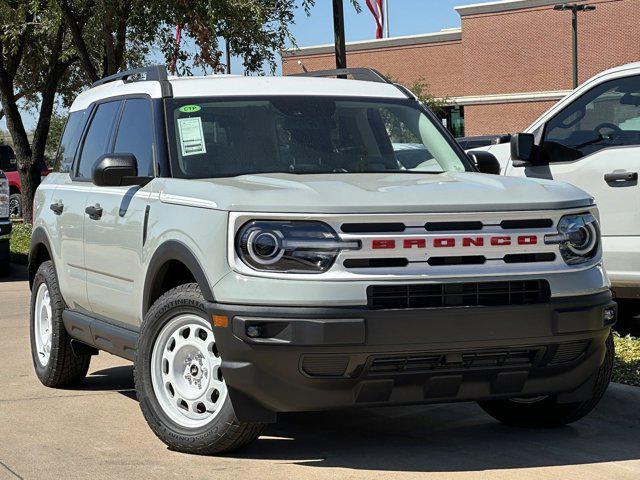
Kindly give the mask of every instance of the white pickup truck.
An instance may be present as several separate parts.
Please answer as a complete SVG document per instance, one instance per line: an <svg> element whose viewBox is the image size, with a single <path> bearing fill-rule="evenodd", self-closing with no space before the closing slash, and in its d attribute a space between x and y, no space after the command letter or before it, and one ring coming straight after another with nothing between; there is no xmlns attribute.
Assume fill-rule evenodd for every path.
<svg viewBox="0 0 640 480"><path fill-rule="evenodd" d="M640 169L640 62L614 68L594 76L546 112L522 133L513 136L510 142L482 148L496 156L501 166L501 174L509 176L522 176L565 181L581 188L593 196L600 210L605 265L618 299L640 299L640 190L638 184L638 173Z"/></svg>

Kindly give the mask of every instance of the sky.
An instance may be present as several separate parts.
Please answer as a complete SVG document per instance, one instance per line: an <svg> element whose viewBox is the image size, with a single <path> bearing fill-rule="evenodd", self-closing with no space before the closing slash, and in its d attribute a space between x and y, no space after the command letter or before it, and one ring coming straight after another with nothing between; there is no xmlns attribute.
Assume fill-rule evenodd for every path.
<svg viewBox="0 0 640 480"><path fill-rule="evenodd" d="M400 36L434 32L444 28L460 27L460 16L454 11L455 6L475 3L480 0L388 0L390 36ZM316 0L316 6L311 10L311 14L308 18L303 9L299 8L295 18L295 24L290 28L299 47L306 46L333 43L332 0ZM346 42L371 39L375 38L375 23L373 17L366 6L365 0L359 0L363 11L358 15L348 0L344 0L345 26ZM32 114L24 113L23 117L28 131L34 127L36 119ZM234 58L232 62L232 73L242 73L242 65L240 59ZM6 130L4 118L0 123L0 129ZM280 65L276 73L280 73Z"/></svg>

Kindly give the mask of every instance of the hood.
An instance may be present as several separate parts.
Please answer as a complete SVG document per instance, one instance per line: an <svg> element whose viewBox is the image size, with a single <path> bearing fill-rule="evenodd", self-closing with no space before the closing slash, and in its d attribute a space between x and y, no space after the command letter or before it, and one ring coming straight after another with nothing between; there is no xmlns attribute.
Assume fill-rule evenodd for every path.
<svg viewBox="0 0 640 480"><path fill-rule="evenodd" d="M518 178L467 172L448 172L440 174L387 173L363 174L316 174L312 175L278 174L246 175L228 178L197 180L172 180L161 187L160 196L161 201L232 211L290 213L411 213L536 210L572 208L592 205L592 199L587 193L566 183L546 180Z"/></svg>

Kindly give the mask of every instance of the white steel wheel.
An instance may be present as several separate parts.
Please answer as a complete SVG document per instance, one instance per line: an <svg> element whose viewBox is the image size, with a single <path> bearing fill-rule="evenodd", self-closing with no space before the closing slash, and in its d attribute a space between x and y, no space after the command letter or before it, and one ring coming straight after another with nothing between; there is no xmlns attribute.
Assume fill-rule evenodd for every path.
<svg viewBox="0 0 640 480"><path fill-rule="evenodd" d="M38 288L35 301L33 321L34 321L34 329L37 358L40 365L44 367L48 364L51 352L52 338L52 312L51 299L48 287L46 283L42 283Z"/></svg>
<svg viewBox="0 0 640 480"><path fill-rule="evenodd" d="M160 331L153 346L151 360L151 377L154 393L163 412L175 423L186 428L199 428L212 422L220 412L227 396L227 388L222 375L220 358L211 326L206 320L195 314L182 314L170 320Z"/></svg>

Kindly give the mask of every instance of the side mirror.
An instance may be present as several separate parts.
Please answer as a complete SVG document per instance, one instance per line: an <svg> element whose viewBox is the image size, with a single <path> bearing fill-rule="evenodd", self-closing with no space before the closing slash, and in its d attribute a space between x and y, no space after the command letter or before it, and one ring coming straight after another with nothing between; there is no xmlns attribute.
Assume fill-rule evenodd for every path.
<svg viewBox="0 0 640 480"><path fill-rule="evenodd" d="M92 174L92 181L97 186L131 186L135 185L144 186L153 178L149 177L138 177L138 172L137 161L134 155L130 154L107 154L100 157L93 169Z"/></svg>
<svg viewBox="0 0 640 480"><path fill-rule="evenodd" d="M495 156L487 151L475 150L467 153L470 158L474 163L478 169L481 173L494 174L498 175L501 173L501 169L500 164Z"/></svg>
<svg viewBox="0 0 640 480"><path fill-rule="evenodd" d="M514 166L525 166L523 162L527 163L532 161L534 157L535 138L533 134L527 133L520 133L512 135L511 139L511 158ZM521 162L515 162L519 160Z"/></svg>

